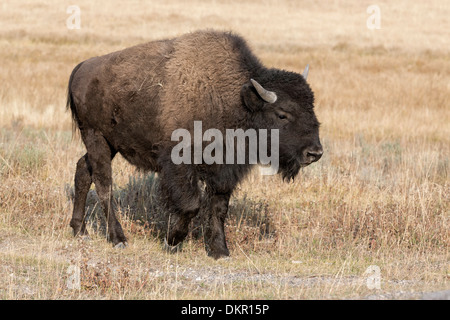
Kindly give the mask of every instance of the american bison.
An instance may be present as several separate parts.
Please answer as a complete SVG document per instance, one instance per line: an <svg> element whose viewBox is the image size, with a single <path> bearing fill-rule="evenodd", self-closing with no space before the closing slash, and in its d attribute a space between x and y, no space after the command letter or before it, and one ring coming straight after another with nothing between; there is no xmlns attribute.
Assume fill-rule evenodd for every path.
<svg viewBox="0 0 450 320"><path fill-rule="evenodd" d="M67 105L71 110L74 126L78 128L87 151L77 162L75 177L75 192L73 214L70 224L75 235L86 235L85 212L86 195L94 182L103 211L107 217L108 239L117 247L126 246L126 238L112 207L112 160L118 152L129 162L141 169L159 173L160 194L170 215L166 243L170 249L182 242L186 236L191 219L204 209L205 245L208 255L216 259L229 255L224 230L230 197L237 184L242 180L254 165L250 163L208 163L195 161L175 164L171 156L173 149L180 141L173 141L172 133L179 128L194 132L194 122L201 122L203 130L213 128L225 133L227 129L257 130L262 129L277 130L277 154L280 173L285 180L293 179L302 167L318 160L323 152L319 137L319 123L314 112L314 95L306 81L308 66L302 74L265 67L251 51L243 38L233 33L208 30L190 33L171 39L149 42L105 55L88 59L75 67L69 79ZM248 149L248 141L243 147Z"/></svg>

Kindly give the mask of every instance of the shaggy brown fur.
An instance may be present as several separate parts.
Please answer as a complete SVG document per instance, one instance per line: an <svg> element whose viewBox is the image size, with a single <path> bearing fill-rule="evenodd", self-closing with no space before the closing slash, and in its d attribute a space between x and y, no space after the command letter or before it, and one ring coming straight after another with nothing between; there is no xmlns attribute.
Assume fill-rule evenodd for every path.
<svg viewBox="0 0 450 320"><path fill-rule="evenodd" d="M69 81L68 102L74 121L78 127L87 152L78 162L75 177L75 195L73 217L70 224L75 234L85 234L84 209L86 196L92 182L94 182L108 222L109 239L115 245L123 246L127 241L115 216L111 200L111 162L118 151L130 162L141 169L160 172L160 192L171 214L167 241L169 245L174 246L183 241L188 231L189 222L201 209L205 211L205 243L208 254L215 258L229 255L225 240L224 225L230 196L236 185L250 169L250 164L175 165L170 158L171 151L176 142L171 141L172 132L176 129L183 128L193 132L194 121L202 121L203 131L213 127L223 132L227 129L279 129L280 141L280 171L285 179L293 179L301 167L319 159L322 153L318 132L319 125L313 110L314 96L304 78L297 73L265 68L252 53L242 38L234 34L214 31L199 31L172 39L147 43L84 61L73 70ZM274 104L266 102L250 81L251 77L268 90L275 92L278 98ZM204 183L206 192L202 193L199 186L200 182Z"/></svg>

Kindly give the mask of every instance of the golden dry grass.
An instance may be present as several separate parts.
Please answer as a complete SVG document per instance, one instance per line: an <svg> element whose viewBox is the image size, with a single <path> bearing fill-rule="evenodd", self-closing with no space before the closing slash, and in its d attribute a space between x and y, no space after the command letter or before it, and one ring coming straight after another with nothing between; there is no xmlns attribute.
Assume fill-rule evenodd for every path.
<svg viewBox="0 0 450 320"><path fill-rule="evenodd" d="M81 8L81 30L66 29L66 8L74 3L53 1L2 1L0 15L0 248L0 298L5 299L212 299L233 298L238 299L359 298L363 297L418 298L421 292L449 289L449 250L450 53L450 9L446 1L440 0L419 3L376 1L381 10L381 30L369 30L366 26L368 4L355 1L216 1L166 1L92 2L80 0L76 3ZM152 202L148 198L133 198L134 191L150 195L148 180L137 177L133 168L119 157L113 162L117 197L131 198L128 206L121 206L121 217L130 246L121 252L111 248L100 232L91 231L92 241L87 243L73 238L68 225L72 208L66 189L73 184L75 162L85 152L81 142L71 137L71 119L64 106L67 82L72 69L80 61L146 41L174 36L201 28L232 30L243 35L266 65L301 72L307 62L312 66L308 80L316 95L316 113L322 124L321 133L325 154L319 162L304 169L294 183L286 184L277 177L251 176L233 195L227 230L232 259L215 261L205 256L202 240L190 236L181 253L173 255L163 252L155 229L130 217L130 213L144 217ZM366 268L377 265L381 272L381 289L371 289L366 284ZM72 264L81 270L80 289L71 290L67 285Z"/></svg>

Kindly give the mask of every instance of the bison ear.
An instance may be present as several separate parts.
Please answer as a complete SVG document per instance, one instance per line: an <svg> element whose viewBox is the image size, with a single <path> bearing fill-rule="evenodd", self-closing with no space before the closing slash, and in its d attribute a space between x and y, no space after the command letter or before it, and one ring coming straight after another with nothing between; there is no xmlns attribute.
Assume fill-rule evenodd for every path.
<svg viewBox="0 0 450 320"><path fill-rule="evenodd" d="M255 112L259 110L263 107L264 103L264 102L260 97L257 92L254 86L249 82L247 82L242 86L240 94L244 104L250 112Z"/></svg>

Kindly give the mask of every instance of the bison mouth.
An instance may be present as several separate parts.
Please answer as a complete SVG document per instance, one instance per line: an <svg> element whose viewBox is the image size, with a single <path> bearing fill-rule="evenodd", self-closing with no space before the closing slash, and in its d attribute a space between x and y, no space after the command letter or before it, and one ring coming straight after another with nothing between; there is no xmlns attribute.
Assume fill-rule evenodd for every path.
<svg viewBox="0 0 450 320"><path fill-rule="evenodd" d="M289 181L294 180L301 168L303 168L318 160L320 156L313 159L308 156L296 156L285 159L287 160L280 159L280 166L279 171L285 181ZM307 152L303 154L308 154Z"/></svg>

